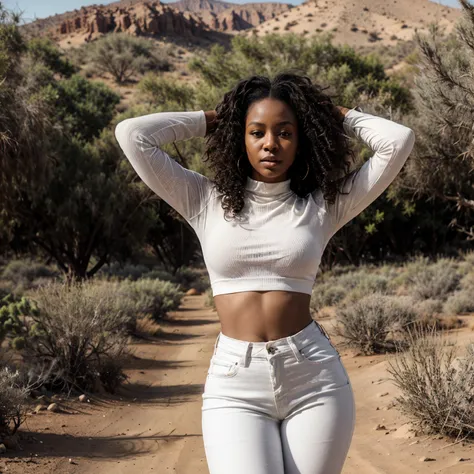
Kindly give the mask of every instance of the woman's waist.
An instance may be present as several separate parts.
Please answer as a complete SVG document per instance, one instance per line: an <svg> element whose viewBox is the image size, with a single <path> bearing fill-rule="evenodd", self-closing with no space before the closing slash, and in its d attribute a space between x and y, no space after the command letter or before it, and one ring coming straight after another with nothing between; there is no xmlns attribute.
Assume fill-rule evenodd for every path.
<svg viewBox="0 0 474 474"><path fill-rule="evenodd" d="M303 293L280 291L250 291L215 296L215 304L221 324L221 332L230 338L252 342L266 342L290 336L298 332L312 321L310 306L311 295Z"/></svg>
<svg viewBox="0 0 474 474"><path fill-rule="evenodd" d="M269 354L274 354L280 356L287 354L292 354L310 345L316 343L322 347L326 345L328 340L322 327L316 321L312 320L305 323L304 327L288 336L266 341L250 341L242 339L236 339L225 334L221 331L217 337L214 346L214 355L224 354L243 357L267 359Z"/></svg>

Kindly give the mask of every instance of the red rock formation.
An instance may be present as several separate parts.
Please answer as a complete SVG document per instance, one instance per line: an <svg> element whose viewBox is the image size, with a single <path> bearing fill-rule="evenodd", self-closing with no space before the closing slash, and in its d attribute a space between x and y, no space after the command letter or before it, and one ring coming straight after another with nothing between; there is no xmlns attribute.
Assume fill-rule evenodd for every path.
<svg viewBox="0 0 474 474"><path fill-rule="evenodd" d="M83 7L77 15L64 19L56 29L56 33L60 35L82 34L86 35L85 40L89 41L95 37L111 32L124 32L134 35L146 34L151 35L178 35L184 37L200 36L209 27L197 17L185 15L181 12L158 1L137 3L128 7L117 7L112 8L104 6Z"/></svg>

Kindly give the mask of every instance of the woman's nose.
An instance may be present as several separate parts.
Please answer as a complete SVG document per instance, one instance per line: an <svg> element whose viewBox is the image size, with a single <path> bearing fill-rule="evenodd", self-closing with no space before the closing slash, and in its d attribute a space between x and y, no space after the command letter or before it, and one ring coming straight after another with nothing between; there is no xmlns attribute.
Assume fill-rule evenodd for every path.
<svg viewBox="0 0 474 474"><path fill-rule="evenodd" d="M270 136L265 142L264 149L267 150L271 150L277 147L277 143L276 139L272 136Z"/></svg>

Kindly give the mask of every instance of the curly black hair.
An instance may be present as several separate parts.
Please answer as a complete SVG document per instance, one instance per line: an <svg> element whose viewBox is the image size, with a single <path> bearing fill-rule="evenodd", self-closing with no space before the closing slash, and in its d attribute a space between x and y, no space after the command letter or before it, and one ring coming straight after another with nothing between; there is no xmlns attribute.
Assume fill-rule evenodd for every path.
<svg viewBox="0 0 474 474"><path fill-rule="evenodd" d="M216 188L223 195L222 206L225 211L232 211L234 217L244 208L244 193L247 176L251 176L251 165L247 157L244 134L247 111L253 102L266 98L273 98L281 100L291 107L297 119L299 144L295 159L288 171L291 191L303 198L317 189L321 189L325 200L333 204L342 180L349 174L350 161L346 160L349 153L354 160L353 151L350 147L350 139L344 132L342 115L333 103L330 95L324 93L322 87L313 83L309 77L289 72L282 72L272 79L261 75L254 75L240 81L224 95L223 99L216 107L216 116L215 127L206 139L206 148L204 161L209 161L209 166L214 173L213 181ZM302 178L310 167L305 179Z"/></svg>

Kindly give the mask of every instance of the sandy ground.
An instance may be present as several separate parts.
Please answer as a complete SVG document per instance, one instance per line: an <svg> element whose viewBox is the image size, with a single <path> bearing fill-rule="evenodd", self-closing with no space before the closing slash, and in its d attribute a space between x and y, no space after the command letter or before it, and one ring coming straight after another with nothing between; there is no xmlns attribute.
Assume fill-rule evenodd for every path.
<svg viewBox="0 0 474 474"><path fill-rule="evenodd" d="M11 473L105 474L140 473L208 474L201 435L201 396L214 341L220 328L216 313L204 307L204 296L186 296L178 312L172 313L172 322L164 327L160 337L143 339L133 344L134 355L126 369L130 379L116 396L94 399L84 403L75 401L63 406L64 413L41 412L37 415L31 415L23 427L23 451L11 452L5 457L0 458L0 472ZM353 352L342 350L342 357L354 388L357 407L356 427L353 440L343 474L444 473L448 474L474 473L474 454L469 445L452 444L452 440L414 435L406 421L395 408L389 407L397 391L388 379L385 356L370 357L356 356ZM474 339L472 331L466 328L453 333L454 340L464 343ZM331 320L325 319L322 324L331 332ZM430 462L419 461L422 457L435 458ZM374 429L380 424L386 428L379 430Z"/></svg>

